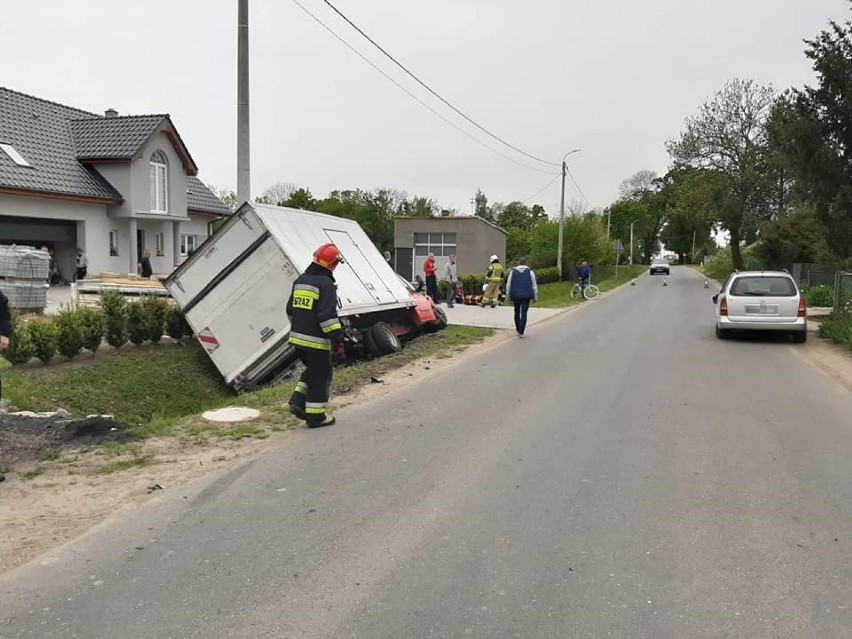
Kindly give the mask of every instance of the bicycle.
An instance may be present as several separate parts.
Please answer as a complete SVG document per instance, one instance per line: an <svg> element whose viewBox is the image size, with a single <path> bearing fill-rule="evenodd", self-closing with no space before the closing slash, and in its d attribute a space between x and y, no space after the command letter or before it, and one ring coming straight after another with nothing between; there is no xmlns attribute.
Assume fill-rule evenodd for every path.
<svg viewBox="0 0 852 639"><path fill-rule="evenodd" d="M575 283L571 289L570 296L573 299L581 296L588 300L593 300L597 298L600 293L599 288L591 283L591 279L588 284L584 289L580 282Z"/></svg>

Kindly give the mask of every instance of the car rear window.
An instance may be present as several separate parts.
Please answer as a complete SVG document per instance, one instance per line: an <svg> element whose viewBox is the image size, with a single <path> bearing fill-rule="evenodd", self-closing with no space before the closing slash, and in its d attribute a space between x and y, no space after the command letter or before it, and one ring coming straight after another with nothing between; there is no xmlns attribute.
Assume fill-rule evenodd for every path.
<svg viewBox="0 0 852 639"><path fill-rule="evenodd" d="M761 297L792 296L797 295L796 286L791 278L782 276L743 276L735 279L730 290L730 294L734 296L750 296Z"/></svg>

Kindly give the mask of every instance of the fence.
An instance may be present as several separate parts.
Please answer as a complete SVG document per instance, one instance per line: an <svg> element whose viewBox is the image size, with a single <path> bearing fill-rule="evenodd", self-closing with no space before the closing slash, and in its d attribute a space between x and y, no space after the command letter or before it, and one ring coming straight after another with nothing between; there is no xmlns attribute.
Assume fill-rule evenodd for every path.
<svg viewBox="0 0 852 639"><path fill-rule="evenodd" d="M852 273L848 272L837 272L835 276L834 293L834 311L836 315L844 314L845 315L852 315Z"/></svg>

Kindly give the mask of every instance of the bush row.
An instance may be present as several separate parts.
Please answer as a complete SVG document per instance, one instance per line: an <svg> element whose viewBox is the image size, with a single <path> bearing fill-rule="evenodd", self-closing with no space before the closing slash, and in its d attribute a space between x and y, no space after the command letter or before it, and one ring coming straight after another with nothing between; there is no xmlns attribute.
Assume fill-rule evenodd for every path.
<svg viewBox="0 0 852 639"><path fill-rule="evenodd" d="M120 348L129 341L136 345L149 341L153 343L159 342L165 333L175 341L191 334L191 330L179 309L162 298L144 297L138 301L130 302L118 293L110 292L102 295L100 308L85 307L65 308L56 316L32 319L26 322L17 316L13 318L14 332L8 348L1 353L13 365L25 364L35 357L46 364L59 355L71 360L85 349L94 354L104 341L114 348Z"/></svg>

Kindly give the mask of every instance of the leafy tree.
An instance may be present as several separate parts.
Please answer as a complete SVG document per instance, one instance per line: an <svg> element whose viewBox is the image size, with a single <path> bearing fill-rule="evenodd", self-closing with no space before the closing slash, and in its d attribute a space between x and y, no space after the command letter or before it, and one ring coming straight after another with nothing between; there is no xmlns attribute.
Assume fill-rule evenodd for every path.
<svg viewBox="0 0 852 639"><path fill-rule="evenodd" d="M733 262L736 268L744 268L741 250L741 240L756 237L759 220L768 217L768 190L774 179L769 175L767 129L766 125L776 101L775 91L771 87L758 85L754 81L736 79L727 83L723 89L701 107L697 116L687 119L686 126L679 139L667 142L667 148L677 165L711 170L718 176L729 196L720 199L716 212L719 225L729 232Z"/></svg>
<svg viewBox="0 0 852 639"><path fill-rule="evenodd" d="M831 253L823 226L820 222L815 210L811 208L803 208L783 217L776 221L766 224L761 233L761 241L758 251L759 256L769 265L784 266L790 263L815 263L831 261Z"/></svg>
<svg viewBox="0 0 852 639"><path fill-rule="evenodd" d="M493 223L496 223L496 219L492 208L488 206L488 199L480 189L477 189L474 199L474 207L475 215L479 217L487 220Z"/></svg>
<svg viewBox="0 0 852 639"><path fill-rule="evenodd" d="M508 233L506 241L506 256L507 262L515 262L521 257L529 255L531 246L530 237L532 231L515 227L505 229Z"/></svg>
<svg viewBox="0 0 852 639"><path fill-rule="evenodd" d="M794 195L799 203L813 205L818 220L824 225L829 246L840 257L852 256L852 21L840 23L834 21L813 40L807 40L805 54L812 62L818 85L790 92L774 112L769 128L770 138L795 178Z"/></svg>
<svg viewBox="0 0 852 639"><path fill-rule="evenodd" d="M299 209L314 210L316 205L316 201L313 197L309 189L299 188L291 193L289 197L283 201L282 200L281 206Z"/></svg>

